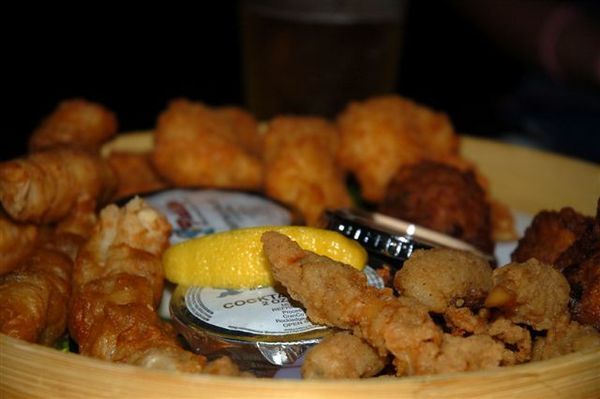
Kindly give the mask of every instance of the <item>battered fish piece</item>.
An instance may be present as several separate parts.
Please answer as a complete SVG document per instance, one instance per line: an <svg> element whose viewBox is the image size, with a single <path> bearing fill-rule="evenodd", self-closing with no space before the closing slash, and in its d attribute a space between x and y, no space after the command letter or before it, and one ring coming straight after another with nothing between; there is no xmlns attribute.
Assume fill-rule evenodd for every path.
<svg viewBox="0 0 600 399"><path fill-rule="evenodd" d="M117 189L113 197L115 199L125 198L134 195L166 188L168 185L157 173L154 169L151 162L149 153L145 154L122 152L112 152L108 155L107 160L116 175L118 183Z"/></svg>
<svg viewBox="0 0 600 399"><path fill-rule="evenodd" d="M0 275L3 275L15 269L33 251L38 234L38 226L31 224L13 222L5 213L0 210Z"/></svg>
<svg viewBox="0 0 600 399"><path fill-rule="evenodd" d="M354 378L365 378L374 376L380 372L386 366L386 359L382 357L371 347L361 339L346 332L339 332L326 337L318 344L310 349L307 353L302 366L302 377L306 379L331 379Z"/></svg>
<svg viewBox="0 0 600 399"><path fill-rule="evenodd" d="M499 308L505 317L515 323L523 323L538 331L546 330L552 327L558 319L568 313L569 294L570 288L565 277L550 265L542 263L535 259L522 263L513 262L503 267L495 269L493 273L494 286L490 292L485 302L486 307Z"/></svg>
<svg viewBox="0 0 600 399"><path fill-rule="evenodd" d="M103 105L83 99L71 99L60 102L54 111L46 117L32 134L29 141L29 150L33 152L51 148L65 146L83 149L93 152L99 151L101 145L107 141L117 133L118 125L116 115Z"/></svg>
<svg viewBox="0 0 600 399"><path fill-rule="evenodd" d="M207 363L206 357L183 350L179 345L172 328L160 319L156 311L162 292L164 277L160 256L167 246L171 228L165 217L150 207L141 199L135 198L120 209L113 205L104 208L90 238L81 249L76 260L73 278L74 288L69 325L70 336L77 341L81 354L115 362L126 363L145 367L197 373L204 372L240 375L239 369L228 359L222 359L213 364Z"/></svg>
<svg viewBox="0 0 600 399"><path fill-rule="evenodd" d="M338 158L342 166L354 174L360 184L362 195L367 201L378 202L383 200L388 184L401 166L415 163L424 159L438 159L458 155L459 140L447 116L398 96L384 96L369 99L363 102L352 102L338 117L338 123L341 133L341 141Z"/></svg>
<svg viewBox="0 0 600 399"><path fill-rule="evenodd" d="M252 116L239 109L212 109L200 103L180 99L171 102L168 107L159 117L155 132L155 142L152 158L153 164L160 175L176 186L202 186L256 190L261 189L262 179L262 163L253 153L256 146L257 129L248 129L248 125L257 126ZM239 122L242 117L251 123Z"/></svg>
<svg viewBox="0 0 600 399"><path fill-rule="evenodd" d="M463 172L456 168L440 163L428 161L424 161L398 169L387 188L385 197L379 207L379 212L395 217L444 233L470 243L486 253L493 253L494 243L492 238L491 207L487 200L485 192L477 182L472 172Z"/></svg>
<svg viewBox="0 0 600 399"><path fill-rule="evenodd" d="M298 245L286 236L273 232L265 232L262 237L265 254L271 265L274 278L284 285L291 297L301 302L307 310L307 315L313 322L349 330L372 346L380 356L393 355L397 375L427 374L433 372L432 364L435 360L442 342L443 333L432 321L426 309L413 299L402 297L396 298L390 290L379 290L367 285L365 276L360 272L346 265L301 249Z"/></svg>
<svg viewBox="0 0 600 399"><path fill-rule="evenodd" d="M265 165L265 185L264 190L266 195L287 205L300 214L303 222L311 226L323 225L322 216L325 209L351 206L351 200L346 188L344 172L336 166L335 155L339 141L338 132L333 124L322 118L285 116L276 118L269 122L265 136L263 150Z"/></svg>
<svg viewBox="0 0 600 399"><path fill-rule="evenodd" d="M7 335L26 341L50 346L65 333L66 329L67 312L71 289L70 278L72 267L72 262L66 255L56 251L39 247L15 271L0 277L0 332Z"/></svg>
<svg viewBox="0 0 600 399"><path fill-rule="evenodd" d="M445 313L449 307L480 307L483 303L492 286L492 268L485 260L471 253L451 249L435 248L433 249L415 251L396 274L394 278L394 287L402 295L416 299L426 307L428 311L439 313Z"/></svg>
<svg viewBox="0 0 600 399"><path fill-rule="evenodd" d="M532 258L548 264L555 264L561 254L574 244L577 239L582 236L586 229L593 223L593 219L582 215L577 212L570 207L566 207L557 212L553 211L542 211L536 214L530 225L526 230L524 235L519 241L517 247L511 255L511 259L515 262L524 262Z"/></svg>
<svg viewBox="0 0 600 399"><path fill-rule="evenodd" d="M83 196L94 199L98 204L102 204L110 198L116 186L116 179L109 165L99 157L80 150L63 148L35 153L23 158L0 163L0 201L6 211L13 219L21 222L44 223L56 222L68 215L71 210Z"/></svg>

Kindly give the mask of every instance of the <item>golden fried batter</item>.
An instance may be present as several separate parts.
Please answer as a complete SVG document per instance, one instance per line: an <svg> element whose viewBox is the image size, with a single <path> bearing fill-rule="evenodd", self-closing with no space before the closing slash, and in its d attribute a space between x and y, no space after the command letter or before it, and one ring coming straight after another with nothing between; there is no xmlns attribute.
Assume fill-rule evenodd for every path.
<svg viewBox="0 0 600 399"><path fill-rule="evenodd" d="M202 104L180 99L171 102L168 107L159 117L155 133L155 140L152 160L159 174L175 185L180 186L202 186L258 190L262 185L262 165L260 160L251 152L255 152L257 129L248 129L249 123L240 122L240 114L247 120L252 121L252 116L241 110L225 109L212 109Z"/></svg>
<svg viewBox="0 0 600 399"><path fill-rule="evenodd" d="M585 326L580 324L575 321L570 321L569 317L565 315L558 320L548 331L546 337L538 337L535 342L533 348L533 360L543 360L590 348L600 348L600 333L590 326Z"/></svg>
<svg viewBox="0 0 600 399"><path fill-rule="evenodd" d="M492 334L492 328L486 326L482 334L466 336L454 336L444 333L430 318L427 308L414 299L404 296L396 297L387 289L380 290L367 285L363 274L351 267L302 249L286 236L273 232L266 232L262 237L264 251L271 265L274 278L285 286L290 296L303 304L309 317L313 322L350 330L374 348L381 357L391 353L397 376L428 374L439 372L483 369L516 363L521 357L515 355L509 347L517 340L522 340L529 334L518 334L499 325ZM528 345L525 341L522 345L525 351ZM528 331L518 327L521 332Z"/></svg>
<svg viewBox="0 0 600 399"><path fill-rule="evenodd" d="M38 342L45 345L51 345L64 334L66 328L67 312L71 289L70 278L72 266L72 261L65 255L59 252L44 248L37 248L18 269L0 278L0 332L29 342Z"/></svg>
<svg viewBox="0 0 600 399"><path fill-rule="evenodd" d="M339 332L326 337L318 344L310 349L307 353L302 366L302 377L306 379L331 379L354 378L364 378L371 377L377 374L385 367L386 363L385 358L381 357L376 351L361 339L353 335L346 332Z"/></svg>
<svg viewBox="0 0 600 399"><path fill-rule="evenodd" d="M375 348L380 356L392 353L397 375L427 374L432 372L432 363L439 352L443 334L430 318L426 309L413 299L403 297L395 298L390 290L379 290L367 285L365 276L360 272L346 265L301 249L297 244L285 236L274 232L268 232L262 235L264 251L271 265L274 278L283 284L292 298L300 301L306 309L308 317L314 322L349 330Z"/></svg>
<svg viewBox="0 0 600 399"><path fill-rule="evenodd" d="M523 259L531 257L544 260L553 264L556 269L562 271L566 277L571 287L570 293L571 297L570 308L572 317L580 323L591 325L600 330L600 197L597 206L597 214L595 219L579 214L571 208L563 208L559 212L543 211L537 214L512 255L513 259Z"/></svg>
<svg viewBox="0 0 600 399"><path fill-rule="evenodd" d="M430 311L438 313L445 313L448 308L452 306L478 307L482 304L492 286L492 268L485 260L471 253L449 249L436 248L428 250L416 250L396 274L394 278L394 287L402 295L416 299Z"/></svg>
<svg viewBox="0 0 600 399"><path fill-rule="evenodd" d="M73 279L74 289L68 330L79 345L80 353L102 359L153 368L191 372L206 372L239 375L239 370L228 358L208 367L205 357L185 351L180 347L171 327L161 320L155 310L162 294L164 275L160 261L160 255L167 246L171 227L166 219L140 199L135 197L121 210L113 204L103 209L91 237L79 252L76 262Z"/></svg>
<svg viewBox="0 0 600 399"><path fill-rule="evenodd" d="M600 199L599 197L597 214L593 225L589 226L586 230L573 245L560 255L555 264L556 267L563 271L571 286L571 311L574 319L581 323L591 325L600 331Z"/></svg>
<svg viewBox="0 0 600 399"><path fill-rule="evenodd" d="M169 186L156 172L150 160L150 154L145 154L122 152L111 152L107 158L108 163L109 163L116 175L118 183L117 190L113 198L118 199L125 198L135 194L139 194L162 189Z"/></svg>
<svg viewBox="0 0 600 399"><path fill-rule="evenodd" d="M472 172L463 172L453 167L440 163L428 161L424 161L411 165L400 167L391 181L386 191L385 197L379 208L380 212L421 225L468 242L486 253L493 253L494 243L492 239L491 210L484 191L478 184Z"/></svg>
<svg viewBox="0 0 600 399"><path fill-rule="evenodd" d="M24 222L45 223L58 221L66 216L82 197L90 197L100 204L105 202L112 194L116 185L116 180L111 168L105 161L96 156L80 150L63 148L35 153L23 158L0 163L0 201L6 211L13 219Z"/></svg>
<svg viewBox="0 0 600 399"><path fill-rule="evenodd" d="M398 96L374 97L363 102L353 102L337 117L341 133L341 143L338 156L341 165L356 176L360 184L363 198L376 203L384 198L386 187L400 166L417 162L424 159L436 159L458 154L458 138L447 116Z"/></svg>
<svg viewBox="0 0 600 399"><path fill-rule="evenodd" d="M38 234L38 229L36 225L31 224L17 223L12 220L0 210L0 275L6 274L19 265L33 250Z"/></svg>
<svg viewBox="0 0 600 399"><path fill-rule="evenodd" d="M485 302L486 307L499 308L504 316L513 322L526 324L539 331L549 329L559 318L568 313L569 294L570 288L565 277L550 265L542 263L535 259L522 263L513 262L503 267L495 269L493 273L494 286Z"/></svg>
<svg viewBox="0 0 600 399"><path fill-rule="evenodd" d="M298 117L289 116L275 118L269 123L264 141L263 154L265 162L265 194L289 206L299 213L305 223L312 226L320 225L323 211L327 208L348 207L351 201L345 185L344 173L335 165L335 154L339 141L337 129L325 119L314 117Z"/></svg>
<svg viewBox="0 0 600 399"><path fill-rule="evenodd" d="M98 151L103 143L109 140L117 131L117 119L114 113L99 104L82 99L63 100L52 113L44 119L40 125L33 133L29 141L29 151L37 151L60 146L65 146L88 150L94 152Z"/></svg>
<svg viewBox="0 0 600 399"><path fill-rule="evenodd" d="M532 339L529 330L516 324L509 320L502 317L491 318L491 312L484 308L479 310L476 315L471 309L465 307L459 308L453 307L449 307L444 314L444 318L446 322L446 328L450 330L451 335L468 337L472 334L480 336L489 336L504 347L499 364L503 366L518 364L531 360L532 348Z"/></svg>

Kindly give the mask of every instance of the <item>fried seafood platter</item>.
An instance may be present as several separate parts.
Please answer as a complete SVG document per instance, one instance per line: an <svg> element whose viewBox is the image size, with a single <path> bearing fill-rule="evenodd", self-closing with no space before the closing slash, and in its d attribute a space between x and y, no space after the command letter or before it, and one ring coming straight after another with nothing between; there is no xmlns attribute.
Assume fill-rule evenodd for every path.
<svg viewBox="0 0 600 399"><path fill-rule="evenodd" d="M534 150L458 135L446 115L395 95L351 103L333 120L309 116L282 115L259 123L248 111L235 107L214 107L184 99L173 100L157 118L154 131L118 134L118 117L104 106L80 99L62 102L32 134L29 154L0 163L0 391L3 397L221 397L225 398L306 397L600 397L600 202L600 170L599 166ZM161 259L173 227L162 214L134 195L174 187L214 188L258 193L290 209L294 224L322 227L325 209L361 207L404 219L468 242L482 252L496 254L495 265L472 254L438 248L416 252L397 273L388 275L384 290L367 286L361 272L303 249L281 233L266 232L261 241L275 279L290 297L302 305L311 320L335 331L306 353L302 370L303 380L256 378L247 366L225 356L215 358L187 351L172 324L157 313L165 282Z"/></svg>

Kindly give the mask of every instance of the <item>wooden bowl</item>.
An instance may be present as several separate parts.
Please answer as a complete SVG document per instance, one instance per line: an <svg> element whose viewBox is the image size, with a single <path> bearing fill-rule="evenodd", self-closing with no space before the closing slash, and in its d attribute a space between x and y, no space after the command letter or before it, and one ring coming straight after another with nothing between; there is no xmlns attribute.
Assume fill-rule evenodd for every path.
<svg viewBox="0 0 600 399"><path fill-rule="evenodd" d="M310 397L329 398L475 398L529 398L533 397L556 398L600 398L600 349L589 350L543 361L485 371L444 374L431 376L361 380L313 381L232 378L149 370L121 364L114 364L19 341L6 336L0 336L0 398L95 398L116 397L139 398L302 398ZM463 154L474 161L488 178L493 195L516 210L532 214L542 209L558 209L564 206L571 206L581 212L591 215L595 214L596 202L600 192L600 166L548 153L470 137L463 137L462 144ZM104 154L113 150L146 151L152 148L152 136L148 131L120 136L104 148Z"/></svg>

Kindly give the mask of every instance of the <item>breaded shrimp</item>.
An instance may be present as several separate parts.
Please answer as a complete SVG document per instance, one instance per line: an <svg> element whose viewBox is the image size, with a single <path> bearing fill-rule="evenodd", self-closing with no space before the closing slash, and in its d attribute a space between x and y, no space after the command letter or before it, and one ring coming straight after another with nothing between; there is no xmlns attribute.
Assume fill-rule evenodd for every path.
<svg viewBox="0 0 600 399"><path fill-rule="evenodd" d="M168 107L159 117L155 132L155 140L152 160L159 174L173 184L179 186L203 186L257 190L262 186L262 163L253 153L256 149L255 137L258 133L254 126L252 116L239 109L212 109L200 103L180 99L171 102ZM251 123L242 122L243 118Z"/></svg>
<svg viewBox="0 0 600 399"><path fill-rule="evenodd" d="M51 114L46 117L33 133L29 141L29 151L38 151L61 146L65 146L83 149L94 152L98 151L103 143L109 140L117 131L117 119L114 113L100 104L81 99L63 100Z"/></svg>
<svg viewBox="0 0 600 399"><path fill-rule="evenodd" d="M8 214L15 220L23 222L45 223L58 221L66 216L82 197L90 197L100 204L104 203L112 194L116 185L115 177L109 165L97 156L81 150L63 148L35 153L23 158L0 163L0 201Z"/></svg>
<svg viewBox="0 0 600 399"><path fill-rule="evenodd" d="M227 357L214 364L207 363L206 357L188 352L180 347L171 327L159 318L156 310L162 291L164 277L160 257L167 245L171 228L165 217L150 207L141 199L135 198L120 209L113 204L103 209L91 237L84 245L77 257L73 279L74 288L69 325L70 334L78 343L81 354L111 361L139 365L144 367L191 372L207 372L240 375L239 370Z"/></svg>
<svg viewBox="0 0 600 399"><path fill-rule="evenodd" d="M323 212L327 208L348 207L351 202L346 188L344 175L335 162L335 155L339 140L335 126L324 119L315 117L301 117L288 116L274 118L269 124L265 135L263 153L265 164L265 194L289 206L300 214L305 223L312 226L320 225Z"/></svg>

